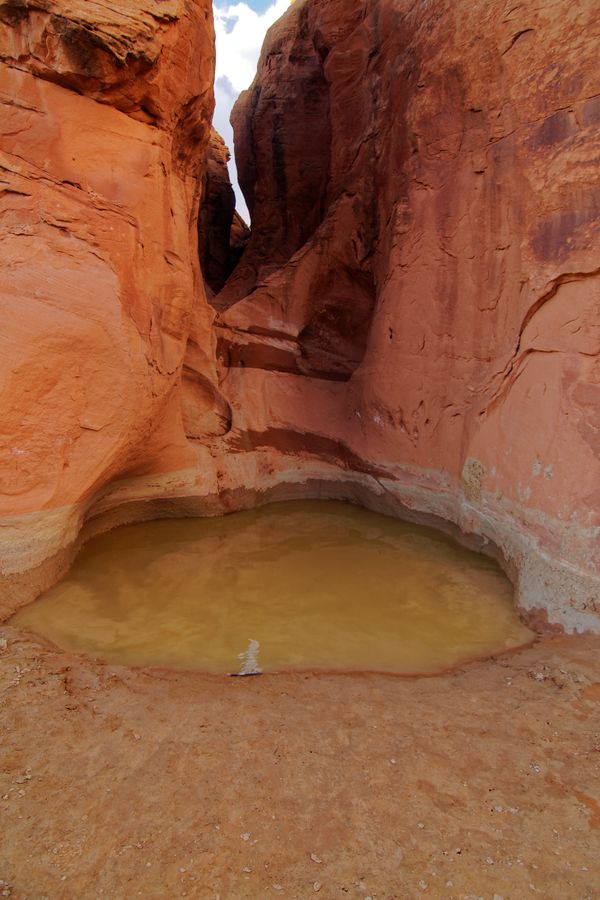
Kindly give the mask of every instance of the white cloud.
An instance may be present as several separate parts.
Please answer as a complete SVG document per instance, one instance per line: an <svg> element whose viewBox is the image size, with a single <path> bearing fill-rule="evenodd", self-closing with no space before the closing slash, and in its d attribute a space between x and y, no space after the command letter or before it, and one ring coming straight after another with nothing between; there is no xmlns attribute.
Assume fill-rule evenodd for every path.
<svg viewBox="0 0 600 900"><path fill-rule="evenodd" d="M254 76L266 30L289 8L290 0L276 0L261 15L244 3L213 3L216 40L215 110L213 125L223 138L233 154L233 134L229 121L230 112L239 93L250 86ZM229 163L230 173L236 194L238 211L249 221L248 210L238 185L234 159Z"/></svg>

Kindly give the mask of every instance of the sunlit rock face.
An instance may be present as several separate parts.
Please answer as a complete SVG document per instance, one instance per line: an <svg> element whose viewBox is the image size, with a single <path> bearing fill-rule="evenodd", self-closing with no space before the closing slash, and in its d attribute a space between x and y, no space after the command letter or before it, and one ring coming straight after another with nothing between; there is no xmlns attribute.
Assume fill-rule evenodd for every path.
<svg viewBox="0 0 600 900"><path fill-rule="evenodd" d="M146 0L115 4L42 0L37 4L0 1L3 263L0 374L3 611L10 611L53 581L68 567L81 537L124 521L168 515L214 514L279 498L342 497L400 516L454 528L462 539L485 550L495 546L516 586L520 606L568 629L599 628L600 300L598 260L600 113L594 9L582 0L561 7L527 2L509 10L498 0L306 0L294 4L267 36L256 80L234 110L238 170L252 216L252 236L240 264L221 291L207 304L198 261L198 200L205 177L212 108L213 35L209 0Z"/></svg>
<svg viewBox="0 0 600 900"><path fill-rule="evenodd" d="M225 310L219 323L221 356L229 367L228 390L255 442L278 441L320 454L328 441L332 457L341 453L387 472L392 489L412 508L434 511L500 544L519 572L520 601L576 628L597 624L600 553L600 281L598 263L600 192L598 169L600 107L594 13L589 4L575 1L568 9L524 3L510 10L498 2L403 2L399 0L308 0L292 8L268 33L254 84L239 100L233 114L239 175L253 218L253 235L241 264L216 302Z"/></svg>
<svg viewBox="0 0 600 900"><path fill-rule="evenodd" d="M177 469L195 464L195 454L184 437L179 386L182 363L191 327L203 349L193 363L208 384L216 381L209 316L199 272L195 231L199 185L213 108L214 35L210 0L131 0L115 3L51 0L37 3L0 1L1 202L2 306L0 395L1 423L0 504L3 516L35 516L18 523L3 518L7 539L2 557L3 571L34 564L77 532L86 509L114 479ZM206 390L201 410L194 408L194 420L203 434L222 431L220 412Z"/></svg>

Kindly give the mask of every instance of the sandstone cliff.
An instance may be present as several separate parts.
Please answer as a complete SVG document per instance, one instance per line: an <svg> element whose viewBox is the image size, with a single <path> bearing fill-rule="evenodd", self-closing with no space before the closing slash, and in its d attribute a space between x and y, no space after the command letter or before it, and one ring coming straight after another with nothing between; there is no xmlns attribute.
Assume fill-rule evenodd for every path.
<svg viewBox="0 0 600 900"><path fill-rule="evenodd" d="M527 605L552 606L555 617L571 606L580 611L579 624L591 623L598 606L600 499L600 283L598 253L600 215L598 25L591 3L554 4L380 0L304 0L270 30L255 81L234 109L237 165L254 222L249 251L217 302L227 310L220 321L222 358L230 368L227 387L256 443L278 442L360 462L386 472L385 487L411 507L433 511L501 544L520 572L521 598Z"/></svg>
<svg viewBox="0 0 600 900"><path fill-rule="evenodd" d="M202 272L205 282L212 293L219 292L236 266L248 242L250 230L235 210L235 197L228 170L230 153L220 135L212 128L208 151L205 163L198 227L199 252Z"/></svg>
<svg viewBox="0 0 600 900"><path fill-rule="evenodd" d="M74 538L89 507L114 479L177 469L196 463L181 426L180 373L192 322L202 348L193 363L208 383L216 380L208 313L199 272L195 236L199 182L213 109L214 38L210 2L131 0L125 3L3 0L0 4L0 73L2 313L0 391L2 454L0 466L0 504L6 538L3 571L33 565ZM221 417L209 392L195 393L194 415L205 433L220 430Z"/></svg>
<svg viewBox="0 0 600 900"><path fill-rule="evenodd" d="M600 562L599 315L598 221L600 216L598 26L592 3L510 5L502 0L309 0L294 4L267 36L256 80L234 111L238 168L253 220L252 238L238 268L213 303L221 311L214 324L198 271L197 209L212 110L212 31L209 0L114 4L59 0L0 2L3 264L2 479L5 609L12 608L58 576L75 553L77 534L152 515L212 514L282 496L342 496L397 514L454 528L467 540L499 553L516 582L519 602L570 628L598 627Z"/></svg>

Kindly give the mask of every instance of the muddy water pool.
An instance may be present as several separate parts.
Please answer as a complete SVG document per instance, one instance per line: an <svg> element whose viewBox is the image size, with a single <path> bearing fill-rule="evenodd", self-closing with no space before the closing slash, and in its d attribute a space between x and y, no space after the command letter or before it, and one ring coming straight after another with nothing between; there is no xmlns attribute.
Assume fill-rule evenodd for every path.
<svg viewBox="0 0 600 900"><path fill-rule="evenodd" d="M65 579L13 617L12 624L37 632L64 648L120 664L170 666L218 674L293 670L378 671L414 674L435 672L527 643L533 636L516 614L511 583L492 560L460 547L440 533L336 501L292 501L217 518L165 520L122 527L92 540L82 551Z"/></svg>

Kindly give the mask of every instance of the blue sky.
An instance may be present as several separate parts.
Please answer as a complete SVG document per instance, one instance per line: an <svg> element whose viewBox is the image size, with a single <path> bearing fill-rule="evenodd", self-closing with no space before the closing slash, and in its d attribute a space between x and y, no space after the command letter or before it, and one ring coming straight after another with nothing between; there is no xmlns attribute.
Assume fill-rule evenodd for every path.
<svg viewBox="0 0 600 900"><path fill-rule="evenodd" d="M250 86L254 76L264 37L268 27L289 8L291 0L215 0L213 4L216 40L215 111L213 122L214 126L224 139L233 155L233 135L229 120L231 109L240 92ZM228 166L236 194L238 212L248 221L248 212L237 183L237 175L233 159Z"/></svg>
<svg viewBox="0 0 600 900"><path fill-rule="evenodd" d="M273 5L273 0L247 0L247 5L253 10L260 13L263 12ZM214 5L217 7L225 7L231 5L227 0L216 0Z"/></svg>

